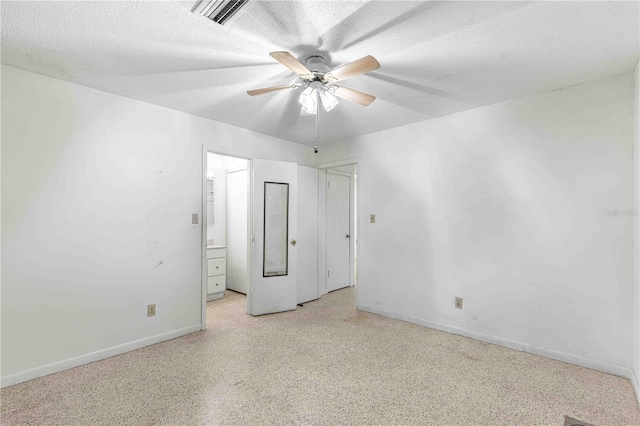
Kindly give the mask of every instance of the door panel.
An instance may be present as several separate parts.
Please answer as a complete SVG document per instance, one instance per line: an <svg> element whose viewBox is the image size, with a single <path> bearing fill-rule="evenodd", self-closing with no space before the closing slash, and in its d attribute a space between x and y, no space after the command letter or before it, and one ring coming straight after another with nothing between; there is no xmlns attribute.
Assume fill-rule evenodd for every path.
<svg viewBox="0 0 640 426"><path fill-rule="evenodd" d="M349 286L350 264L350 177L328 172L327 177L327 209L326 213L327 233L326 239L327 255L327 290L332 291Z"/></svg>
<svg viewBox="0 0 640 426"><path fill-rule="evenodd" d="M228 171L226 176L227 190L227 288L244 294L248 293L247 262L248 206L248 170L240 170Z"/></svg>
<svg viewBox="0 0 640 426"><path fill-rule="evenodd" d="M296 245L297 233L297 164L288 162L264 160L257 159L253 161L253 200L252 204L253 214L253 280L249 294L248 314L259 315L296 309L297 299L297 249ZM279 235L274 235L274 230L268 223L282 223L281 204L277 202L283 188L279 186L273 194L278 197L272 199L267 198L268 205L265 207L265 183L288 184L288 207L285 207L287 227L283 230L287 233L286 251L281 247ZM265 222L267 226L266 231L267 239L267 250L277 249L277 252L267 252L265 256ZM284 253L284 265L279 265L279 256ZM286 270L286 275L279 275L279 273ZM265 257L268 264L264 265ZM265 209L268 215L265 219ZM271 276L263 275L275 274Z"/></svg>
<svg viewBox="0 0 640 426"><path fill-rule="evenodd" d="M298 245L298 272L297 303L304 303L318 298L318 179L318 169L298 165Z"/></svg>

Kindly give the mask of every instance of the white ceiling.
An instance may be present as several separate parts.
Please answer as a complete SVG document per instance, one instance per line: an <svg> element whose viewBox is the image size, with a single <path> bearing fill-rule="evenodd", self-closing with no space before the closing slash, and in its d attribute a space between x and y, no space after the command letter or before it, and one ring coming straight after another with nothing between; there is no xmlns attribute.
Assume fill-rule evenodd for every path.
<svg viewBox="0 0 640 426"><path fill-rule="evenodd" d="M315 144L314 116L300 116L297 90L276 92L257 97L248 97L246 90L295 83L297 77L267 54L272 51L287 50L300 59L317 52L328 55L331 69L371 54L382 64L379 70L344 81L345 86L373 94L378 99L367 108L342 100L334 110L320 115L320 144L399 126L502 101L633 71L638 60L639 40L639 2L524 2L276 1L250 1L236 21L224 27L190 12L196 0L188 2L93 2L2 2L2 63L49 76L204 117L311 146Z"/></svg>

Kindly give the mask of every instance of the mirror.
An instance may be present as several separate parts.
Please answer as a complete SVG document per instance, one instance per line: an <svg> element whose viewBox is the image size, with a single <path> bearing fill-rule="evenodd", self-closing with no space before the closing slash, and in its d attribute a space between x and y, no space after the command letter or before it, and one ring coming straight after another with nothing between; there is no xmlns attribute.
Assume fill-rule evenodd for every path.
<svg viewBox="0 0 640 426"><path fill-rule="evenodd" d="M288 275L288 221L289 199L289 183L264 182L264 237L263 260L263 277L282 276Z"/></svg>

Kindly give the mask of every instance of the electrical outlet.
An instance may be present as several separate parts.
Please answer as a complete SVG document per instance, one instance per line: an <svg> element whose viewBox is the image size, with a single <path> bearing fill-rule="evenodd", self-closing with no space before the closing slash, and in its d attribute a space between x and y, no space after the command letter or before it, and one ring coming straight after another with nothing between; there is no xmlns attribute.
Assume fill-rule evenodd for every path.
<svg viewBox="0 0 640 426"><path fill-rule="evenodd" d="M198 215L197 213L193 213L192 216L192 224L198 224Z"/></svg>
<svg viewBox="0 0 640 426"><path fill-rule="evenodd" d="M151 304L147 306L147 315L148 317L155 316L156 314L156 304Z"/></svg>
<svg viewBox="0 0 640 426"><path fill-rule="evenodd" d="M370 214L370 223L375 223L375 214Z"/></svg>
<svg viewBox="0 0 640 426"><path fill-rule="evenodd" d="M464 308L463 307L463 298L459 297L455 297L455 308L460 309Z"/></svg>

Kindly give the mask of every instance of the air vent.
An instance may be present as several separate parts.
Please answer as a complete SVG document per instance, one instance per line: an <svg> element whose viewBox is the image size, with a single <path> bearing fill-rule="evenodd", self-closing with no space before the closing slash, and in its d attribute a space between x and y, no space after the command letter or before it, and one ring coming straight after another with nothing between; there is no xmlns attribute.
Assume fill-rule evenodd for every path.
<svg viewBox="0 0 640 426"><path fill-rule="evenodd" d="M228 23L231 18L235 16L240 9L245 6L248 0L201 0L196 5L192 11L193 13L201 15L221 25Z"/></svg>

